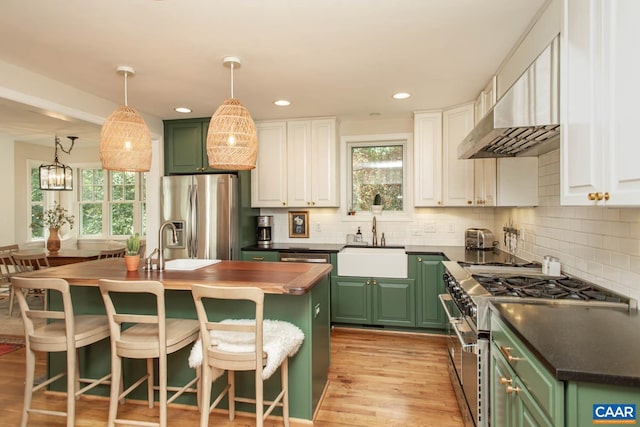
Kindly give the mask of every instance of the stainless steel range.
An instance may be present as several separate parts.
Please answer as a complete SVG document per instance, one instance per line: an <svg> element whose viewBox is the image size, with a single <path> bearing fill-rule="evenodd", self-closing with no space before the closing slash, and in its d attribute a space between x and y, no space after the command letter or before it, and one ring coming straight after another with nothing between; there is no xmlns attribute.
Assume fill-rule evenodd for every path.
<svg viewBox="0 0 640 427"><path fill-rule="evenodd" d="M449 353L450 358L449 372L466 426L490 426L489 401L489 368L490 326L489 305L491 301L555 304L590 304L624 310L637 310L637 301L630 299L581 280L564 275L558 276L543 275L540 264L515 259L510 263L495 263L483 264L444 262L445 270L444 279L447 293L439 296L448 317Z"/></svg>

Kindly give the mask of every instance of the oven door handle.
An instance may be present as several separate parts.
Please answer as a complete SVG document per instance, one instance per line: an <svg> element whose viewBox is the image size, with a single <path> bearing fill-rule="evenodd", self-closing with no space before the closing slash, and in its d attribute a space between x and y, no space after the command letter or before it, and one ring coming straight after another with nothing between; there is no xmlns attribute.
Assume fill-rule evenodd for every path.
<svg viewBox="0 0 640 427"><path fill-rule="evenodd" d="M448 294L439 294L438 297L444 310L447 317L449 323L453 325L454 324L458 324L462 322L462 318L452 316L447 306L447 302L451 302L453 301L450 295Z"/></svg>
<svg viewBox="0 0 640 427"><path fill-rule="evenodd" d="M449 322L457 337L461 345L461 348L463 352L473 353L477 354L478 350L477 342L468 342L464 339L463 334L459 329L459 326L463 326L465 324L462 319L456 317L452 317L447 307L446 301L452 301L450 294L439 294L438 297L448 318Z"/></svg>

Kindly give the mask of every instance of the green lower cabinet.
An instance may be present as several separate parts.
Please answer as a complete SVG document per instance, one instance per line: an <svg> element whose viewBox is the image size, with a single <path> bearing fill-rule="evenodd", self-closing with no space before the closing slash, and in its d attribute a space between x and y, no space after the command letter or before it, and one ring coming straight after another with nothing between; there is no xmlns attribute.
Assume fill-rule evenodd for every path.
<svg viewBox="0 0 640 427"><path fill-rule="evenodd" d="M611 385L580 382L568 382L566 388L566 427L579 427L593 425L599 416L606 415L608 405L622 405L621 410L622 414L618 413L621 419L616 421L629 421L625 424L636 424L637 420L637 409L640 408L640 387L618 386ZM624 417L625 410L630 405L635 405L634 417ZM613 422L609 424L603 423L605 425L615 424ZM617 422L618 426L623 423Z"/></svg>
<svg viewBox="0 0 640 427"><path fill-rule="evenodd" d="M440 302L438 296L445 293L445 287L443 279L444 267L442 262L445 258L440 255L409 255L409 277L414 278L416 285L416 327L443 330L444 330L446 325L446 315Z"/></svg>
<svg viewBox="0 0 640 427"><path fill-rule="evenodd" d="M492 344L491 353L491 425L497 427L528 427L539 426L558 427L559 425L550 421L544 411L528 391L522 379L512 370L496 345Z"/></svg>
<svg viewBox="0 0 640 427"><path fill-rule="evenodd" d="M331 298L332 322L339 323L388 326L415 327L416 323L415 302L415 279L376 278L366 277L349 277L333 276L331 280L332 291Z"/></svg>
<svg viewBox="0 0 640 427"><path fill-rule="evenodd" d="M271 261L275 262L279 261L279 252L275 251L242 251L242 261Z"/></svg>

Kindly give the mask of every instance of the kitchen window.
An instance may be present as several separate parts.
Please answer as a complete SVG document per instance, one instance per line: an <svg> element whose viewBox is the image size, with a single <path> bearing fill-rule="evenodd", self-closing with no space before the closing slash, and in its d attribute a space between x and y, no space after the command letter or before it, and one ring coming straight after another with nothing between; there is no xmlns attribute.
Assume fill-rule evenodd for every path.
<svg viewBox="0 0 640 427"><path fill-rule="evenodd" d="M110 237L125 236L138 232L144 236L146 232L146 196L145 192L146 176L142 173L115 171L108 171L100 169L84 168L78 170L79 178L79 209L79 219L78 223L79 231L79 237Z"/></svg>
<svg viewBox="0 0 640 427"><path fill-rule="evenodd" d="M39 174L39 166L30 166L30 186L29 209L30 224L34 222L37 215L44 213L45 199L45 192L38 187L40 187ZM33 228L29 227L31 240L43 240L45 231L43 226Z"/></svg>
<svg viewBox="0 0 640 427"><path fill-rule="evenodd" d="M395 213L406 213L407 176L408 176L406 156L407 151L408 139L394 139L366 140L351 140L346 142L347 154L347 167L348 187L347 204L350 211L359 212L369 212L377 194L380 196L384 212Z"/></svg>

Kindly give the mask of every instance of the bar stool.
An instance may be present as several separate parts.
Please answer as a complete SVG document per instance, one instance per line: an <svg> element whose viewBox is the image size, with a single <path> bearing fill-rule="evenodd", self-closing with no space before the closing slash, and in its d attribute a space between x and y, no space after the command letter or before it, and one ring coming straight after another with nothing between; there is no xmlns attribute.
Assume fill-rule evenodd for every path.
<svg viewBox="0 0 640 427"><path fill-rule="evenodd" d="M264 293L261 289L253 287L248 283L246 287L231 286L227 287L196 285L191 286L200 325L200 333L203 357L201 373L202 377L202 388L200 396L201 423L200 427L208 427L209 415L227 393L229 404L229 420L235 420L235 402L253 403L256 407L256 427L262 427L265 420L275 407L282 407L284 426L289 427L288 380L288 356L296 352L304 339L304 334L295 326L287 322L264 320ZM203 302L207 299L238 300L252 301L255 305L255 321L244 319L239 320L227 319L220 322L210 321ZM264 400L263 379L263 367L275 372L279 365L269 366L268 356L263 345L263 337L266 345L270 345L271 338L281 344L278 353L284 357L279 366L281 374L281 389L273 401ZM235 371L255 371L255 399L235 396ZM227 385L211 404L211 384L225 369L227 373ZM277 333L263 334L268 321L278 325ZM229 345L224 346L225 338L229 338ZM265 411L264 405L270 405ZM215 341L210 335L215 335ZM246 345L239 346L239 342ZM279 334L283 336L275 338Z"/></svg>
<svg viewBox="0 0 640 427"><path fill-rule="evenodd" d="M17 290L16 294L22 314L25 330L26 356L26 374L23 411L20 426L25 427L30 413L59 416L67 416L67 427L74 426L75 416L75 405L77 397L99 384L108 383L111 373L97 379L80 378L77 349L97 342L109 336L109 325L106 315L74 315L69 285L65 280L53 278L32 278L12 277L12 285ZM66 412L32 408L32 393L67 375L67 405ZM34 385L36 351L45 352L56 352L67 351L67 365L66 372L61 372L38 385ZM61 293L63 311L44 310L34 310L28 306L25 295L26 291L41 290ZM33 319L48 319L52 321L35 329ZM84 388L80 388L81 383L87 384Z"/></svg>
<svg viewBox="0 0 640 427"><path fill-rule="evenodd" d="M50 266L47 256L43 251L38 253L28 254L12 253L12 258L17 271L18 272L27 272L49 268ZM32 289L30 293L41 293L43 297L43 303L45 310L47 307L47 293L45 290L37 289Z"/></svg>
<svg viewBox="0 0 640 427"><path fill-rule="evenodd" d="M197 320L186 319L166 318L164 288L161 282L153 281L121 281L101 279L99 283L100 291L104 301L111 332L111 351L112 373L115 379L111 387L108 426L116 424L126 424L167 427L167 405L185 392L199 392L191 387L199 381L199 373L183 387L167 386L167 356L193 343L198 337L199 325ZM149 407L152 408L154 403L154 390L159 390L159 422L153 422L119 419L117 415L119 401L144 382L146 382ZM150 294L156 297L156 314L137 314L125 311L114 300L111 294ZM122 358L147 359L147 372L127 389L121 392ZM153 359L158 359L158 378L159 386L154 387ZM167 391L173 392L172 396L167 400ZM122 324L133 325L125 329Z"/></svg>

